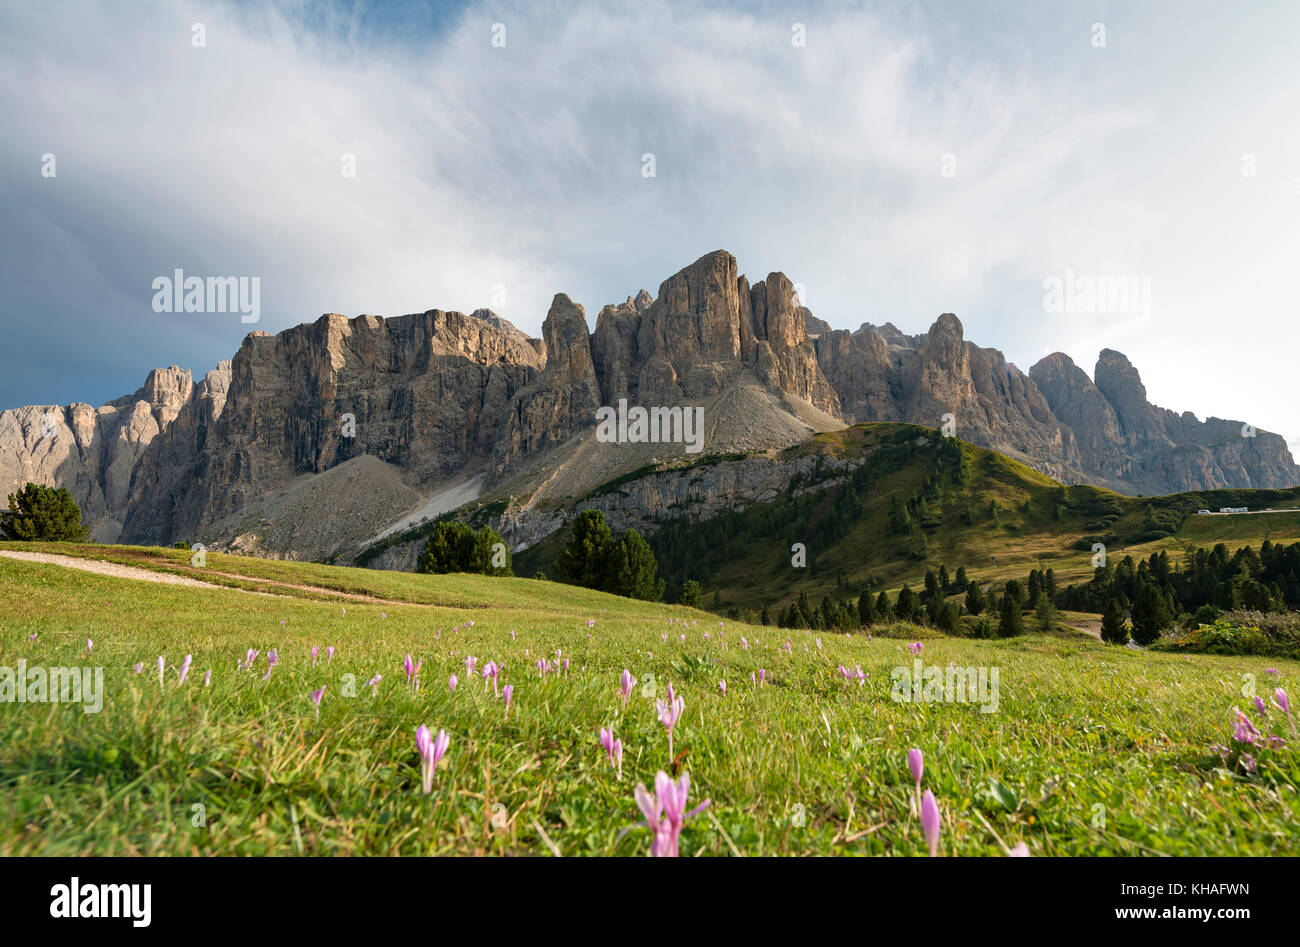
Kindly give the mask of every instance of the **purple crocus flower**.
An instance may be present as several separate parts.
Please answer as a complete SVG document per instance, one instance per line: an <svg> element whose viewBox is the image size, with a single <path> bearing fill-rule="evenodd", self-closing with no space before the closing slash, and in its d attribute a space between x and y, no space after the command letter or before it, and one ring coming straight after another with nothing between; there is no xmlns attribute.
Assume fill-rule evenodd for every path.
<svg viewBox="0 0 1300 947"><path fill-rule="evenodd" d="M457 674L456 676L454 673L449 676L449 691L454 692L458 682Z"/></svg>
<svg viewBox="0 0 1300 947"><path fill-rule="evenodd" d="M138 662L133 666L134 672L138 675L142 673L144 668L144 662Z"/></svg>
<svg viewBox="0 0 1300 947"><path fill-rule="evenodd" d="M475 670L475 666L477 662L477 658L472 656L467 656L466 661L467 674L473 675Z"/></svg>
<svg viewBox="0 0 1300 947"><path fill-rule="evenodd" d="M924 768L923 756L922 751L918 748L913 748L908 753L907 760L909 768L918 789L919 790L921 784Z"/></svg>
<svg viewBox="0 0 1300 947"><path fill-rule="evenodd" d="M313 668L317 666L319 650L319 646L313 646L311 650L312 664Z"/></svg>
<svg viewBox="0 0 1300 947"><path fill-rule="evenodd" d="M184 684L187 678L192 662L192 656L187 654L184 659L179 674L179 679L178 684Z"/></svg>
<svg viewBox="0 0 1300 947"><path fill-rule="evenodd" d="M315 706L318 717L319 715L319 710L326 686L323 686L317 690L309 692L312 701Z"/></svg>
<svg viewBox="0 0 1300 947"><path fill-rule="evenodd" d="M260 652L259 650L249 648L246 654L244 665L250 670L256 658Z"/></svg>
<svg viewBox="0 0 1300 947"><path fill-rule="evenodd" d="M721 694L724 698L726 695L726 683L725 679L720 681L719 686Z"/></svg>
<svg viewBox="0 0 1300 947"><path fill-rule="evenodd" d="M685 811L689 788L689 775L684 773L676 784L662 770L656 775L655 792L653 796L639 783L634 794L638 807L646 818L646 824L653 832L650 855L654 857L677 857L679 853L679 837L683 823L701 811L711 803L708 799L689 812Z"/></svg>
<svg viewBox="0 0 1300 947"><path fill-rule="evenodd" d="M1282 688L1278 687L1275 691L1274 698L1277 705L1287 716L1294 735L1296 732L1296 725L1291 713L1288 696Z"/></svg>
<svg viewBox="0 0 1300 947"><path fill-rule="evenodd" d="M916 641L908 645L908 649L915 655L919 655L922 650L922 644L920 641Z"/></svg>
<svg viewBox="0 0 1300 947"><path fill-rule="evenodd" d="M765 669L760 667L758 674L758 679L760 684L765 683Z"/></svg>
<svg viewBox="0 0 1300 947"><path fill-rule="evenodd" d="M157 659L158 674L160 685L163 683L165 667L165 658L161 654Z"/></svg>
<svg viewBox="0 0 1300 947"><path fill-rule="evenodd" d="M92 651L93 647L93 640L88 637L86 641L87 645L87 649L88 653Z"/></svg>
<svg viewBox="0 0 1300 947"><path fill-rule="evenodd" d="M620 679L620 688L622 699L622 703L624 708L629 697L636 682L636 678L633 677L628 669L624 669Z"/></svg>
<svg viewBox="0 0 1300 947"><path fill-rule="evenodd" d="M1257 695L1254 699L1255 706L1262 718L1267 718L1268 710L1267 705L1263 698Z"/></svg>
<svg viewBox="0 0 1300 947"><path fill-rule="evenodd" d="M674 693L673 686L669 683L666 700L656 700L656 707L659 720L666 728L668 732L669 748L670 761L673 756L673 730L684 708L684 701L682 697Z"/></svg>
<svg viewBox="0 0 1300 947"><path fill-rule="evenodd" d="M1012 848L1009 852L1010 857L1030 857L1030 852L1026 843L1022 841Z"/></svg>
<svg viewBox="0 0 1300 947"><path fill-rule="evenodd" d="M366 683L372 688L372 696L377 696L378 687L382 679L382 674L377 674Z"/></svg>
<svg viewBox="0 0 1300 947"><path fill-rule="evenodd" d="M602 747L606 750L607 759L612 768L617 768L621 780L622 743L613 736L612 730L605 728L600 729L600 740Z"/></svg>
<svg viewBox="0 0 1300 947"><path fill-rule="evenodd" d="M335 647L330 645L327 649L327 663L331 662L335 652Z"/></svg>
<svg viewBox="0 0 1300 947"><path fill-rule="evenodd" d="M934 796L930 790L926 790L922 800L921 811L922 827L930 853L932 857L937 855L941 824L940 812Z"/></svg>
<svg viewBox="0 0 1300 947"><path fill-rule="evenodd" d="M1242 711L1234 707L1237 719L1234 725L1233 739L1240 743L1253 745L1258 739L1260 735L1258 730Z"/></svg>
<svg viewBox="0 0 1300 947"><path fill-rule="evenodd" d="M204 686L208 687L210 686L212 671L207 669L204 676Z"/></svg>
<svg viewBox="0 0 1300 947"><path fill-rule="evenodd" d="M412 684L418 676L419 671L423 663L422 658L418 663L413 661L411 655L407 653L404 660L403 665L406 672L408 687Z"/></svg>
<svg viewBox="0 0 1300 947"><path fill-rule="evenodd" d="M440 730L435 738L427 726L421 725L416 732L417 748L421 758L422 782L422 789L424 794L431 794L434 771L449 747L449 737L444 730Z"/></svg>
<svg viewBox="0 0 1300 947"><path fill-rule="evenodd" d="M264 681L268 680L272 673L273 669L279 662L278 653L276 649L270 649L267 653L267 658L268 664L266 672L264 676Z"/></svg>
<svg viewBox="0 0 1300 947"><path fill-rule="evenodd" d="M501 689L501 696L504 700L505 709L505 713L508 714L510 704L514 690L513 685L507 684Z"/></svg>

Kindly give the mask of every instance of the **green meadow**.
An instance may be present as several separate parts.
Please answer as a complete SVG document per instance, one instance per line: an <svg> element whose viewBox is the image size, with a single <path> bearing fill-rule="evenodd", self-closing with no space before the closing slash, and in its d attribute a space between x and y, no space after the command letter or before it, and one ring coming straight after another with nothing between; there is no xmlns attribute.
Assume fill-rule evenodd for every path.
<svg viewBox="0 0 1300 947"><path fill-rule="evenodd" d="M93 557L215 582L208 588L158 584L0 557L0 667L102 666L105 704L96 714L75 703L0 703L0 855L645 855L651 842L632 792L662 771L690 774L689 807L711 800L681 831L682 855L927 855L905 755L914 746L925 754L923 788L933 791L943 816L939 855L1001 855L1022 841L1033 855L1294 855L1300 835L1300 759L1290 746L1262 755L1253 773L1226 764L1211 746L1230 743L1234 706L1254 713L1246 692L1300 694L1300 662L1162 653L1112 647L1069 629L992 641L914 635L911 627L875 627L849 636L744 625L680 606L650 604L534 579L410 575L214 555L196 569L183 551L118 547L0 544L4 548ZM999 675L996 712L971 702L894 701L892 672L913 667L912 640L924 666L984 668ZM428 796L422 792L414 731L422 724L451 737ZM671 684L686 705L674 735L674 758L654 705ZM609 727L625 748L622 779L599 744L599 729ZM504 665L498 683L515 687L509 709L479 672L490 660ZM624 668L638 679L624 707L618 684ZM402 665L407 654L424 663L410 686ZM839 666L863 670L863 682L843 678ZM250 669L238 666L250 648L260 652ZM178 671L187 653L193 664L183 684ZM543 676L539 658L559 667ZM280 658L266 678L271 648Z"/></svg>

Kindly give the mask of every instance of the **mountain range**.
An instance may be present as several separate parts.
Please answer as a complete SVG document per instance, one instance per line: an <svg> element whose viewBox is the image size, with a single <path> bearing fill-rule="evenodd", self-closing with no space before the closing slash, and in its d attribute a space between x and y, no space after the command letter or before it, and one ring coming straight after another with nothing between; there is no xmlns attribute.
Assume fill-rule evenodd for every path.
<svg viewBox="0 0 1300 947"><path fill-rule="evenodd" d="M1136 368L1119 351L1102 350L1091 379L1063 353L1050 354L1024 373L997 351L966 341L958 317L943 313L924 335L907 336L891 324L834 330L801 305L791 281L779 271L751 285L730 253L716 250L666 279L654 297L645 291L600 311L591 329L582 306L556 294L537 340L486 309L468 315L437 310L389 318L330 314L275 334L253 331L232 358L196 382L186 369L155 369L137 392L102 405L30 406L0 412L0 496L30 481L68 487L100 541L147 544L201 541L213 547L284 558L349 558L384 538L468 503L487 506L511 544L527 546L563 523L576 503L612 481L655 475L656 488L641 490L638 502L667 511L700 482L702 466L677 443L604 443L595 436L595 411L605 405L704 407L706 458L767 455L857 422L892 421L942 427L972 443L998 451L1065 483L1088 483L1136 496L1228 488L1277 488L1300 484L1300 473L1282 437L1232 421L1177 413L1151 404ZM714 506L725 506L740 484L704 484ZM664 485L674 470L682 483Z"/></svg>

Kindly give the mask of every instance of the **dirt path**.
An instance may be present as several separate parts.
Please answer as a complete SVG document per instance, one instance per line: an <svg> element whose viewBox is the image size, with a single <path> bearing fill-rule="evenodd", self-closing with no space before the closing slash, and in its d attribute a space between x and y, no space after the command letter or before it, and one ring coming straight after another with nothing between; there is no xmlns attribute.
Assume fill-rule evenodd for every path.
<svg viewBox="0 0 1300 947"><path fill-rule="evenodd" d="M278 582L268 579L214 571L212 575L267 586L265 591L239 588L214 582L207 582L187 576L124 565L117 563L55 554L9 550L0 550L0 556L25 561L46 563L114 577L208 589L221 589L249 594L277 595L283 597L296 597L278 589L288 589L309 592L325 598L383 605L431 607L426 604L383 599L362 594L345 592L321 587Z"/></svg>
<svg viewBox="0 0 1300 947"><path fill-rule="evenodd" d="M1063 619L1061 623L1100 640L1101 621L1091 620Z"/></svg>
<svg viewBox="0 0 1300 947"><path fill-rule="evenodd" d="M166 584L205 588L223 587L182 576L108 562L46 553L0 550L0 556L17 560L57 565L109 576Z"/></svg>

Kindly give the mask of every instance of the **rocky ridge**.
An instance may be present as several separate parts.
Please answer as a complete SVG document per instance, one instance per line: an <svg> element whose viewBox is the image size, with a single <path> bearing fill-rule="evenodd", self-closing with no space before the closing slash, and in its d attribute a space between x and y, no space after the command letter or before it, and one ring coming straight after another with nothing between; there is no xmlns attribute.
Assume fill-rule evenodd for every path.
<svg viewBox="0 0 1300 947"><path fill-rule="evenodd" d="M1118 352L1103 350L1092 379L1060 352L1041 360L1026 375L1000 354L967 341L958 317L944 313L925 334L908 336L890 324L835 330L800 305L789 278L776 272L751 286L729 253L715 250L666 279L655 297L644 291L599 311L592 329L581 306L557 293L537 340L486 309L467 315L436 310L390 318L331 314L273 335L254 331L234 356L195 384L182 368L157 369L137 393L102 406L26 407L0 413L0 491L10 492L28 480L68 486L101 540L160 543L198 538L263 554L311 558L340 554L421 506L420 500L479 476L485 495L507 499L520 542L571 513L574 503L610 478L671 465L683 457L683 444L597 444L593 413L603 405L704 407L707 453L761 453L797 444L814 432L863 421L904 421L939 427L949 420L957 436L1012 456L1056 478L1147 494L1225 487L1279 487L1300 483L1300 474L1282 438L1262 431L1243 438L1241 422L1179 414L1150 404L1136 369ZM692 489L713 504L752 496L739 481L665 487L662 472L645 481L646 517L664 503L692 505L679 491ZM321 507L350 511L358 532L298 529L276 509ZM348 471L308 489L309 480L346 465ZM367 491L366 472L381 471L384 488Z"/></svg>

